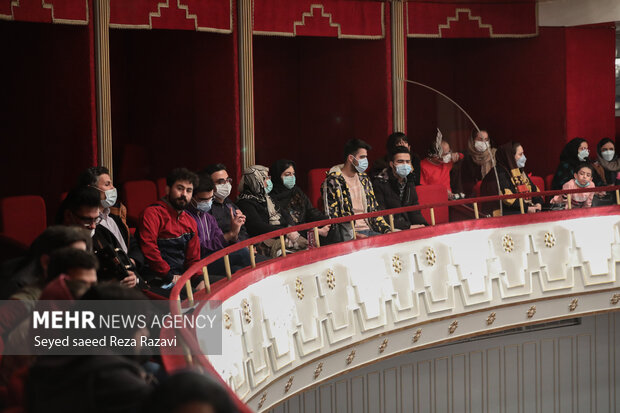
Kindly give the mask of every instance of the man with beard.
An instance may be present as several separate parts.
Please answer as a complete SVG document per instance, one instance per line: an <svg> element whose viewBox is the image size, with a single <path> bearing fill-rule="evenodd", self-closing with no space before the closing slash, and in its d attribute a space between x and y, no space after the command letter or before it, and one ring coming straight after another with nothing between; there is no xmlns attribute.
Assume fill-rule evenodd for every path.
<svg viewBox="0 0 620 413"><path fill-rule="evenodd" d="M196 221L185 211L192 197L193 189L199 184L197 175L184 168L179 168L174 170L167 176L166 196L161 200L145 209L141 217L138 231L140 246L145 257L147 268L144 272L144 277L154 285L160 284L164 288L170 288L189 267L200 260L200 245L197 233ZM197 283L200 278L196 277Z"/></svg>

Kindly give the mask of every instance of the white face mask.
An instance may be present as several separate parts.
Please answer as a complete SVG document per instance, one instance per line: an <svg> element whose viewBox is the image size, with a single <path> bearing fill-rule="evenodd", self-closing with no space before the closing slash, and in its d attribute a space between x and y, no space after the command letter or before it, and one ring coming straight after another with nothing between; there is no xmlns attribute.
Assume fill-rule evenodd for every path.
<svg viewBox="0 0 620 413"><path fill-rule="evenodd" d="M475 149L479 152L484 152L488 147L488 143L485 141L475 141L475 145L474 143Z"/></svg>
<svg viewBox="0 0 620 413"><path fill-rule="evenodd" d="M101 201L101 205L105 208L109 208L115 205L117 200L117 188L113 188L108 190L104 191L105 195L105 199Z"/></svg>
<svg viewBox="0 0 620 413"><path fill-rule="evenodd" d="M601 157L608 162L612 160L615 154L615 151L613 150L608 150L606 151L601 153Z"/></svg>
<svg viewBox="0 0 620 413"><path fill-rule="evenodd" d="M589 155L589 150L587 149L583 149L578 152L578 159L581 161L585 161L585 159L587 159Z"/></svg>
<svg viewBox="0 0 620 413"><path fill-rule="evenodd" d="M449 153L444 155L443 155L442 159L444 163L450 163L452 159L452 155Z"/></svg>
<svg viewBox="0 0 620 413"><path fill-rule="evenodd" d="M231 192L232 186L230 183L224 183L226 184L221 184L215 185L215 192L214 194L218 199L223 200L229 196Z"/></svg>

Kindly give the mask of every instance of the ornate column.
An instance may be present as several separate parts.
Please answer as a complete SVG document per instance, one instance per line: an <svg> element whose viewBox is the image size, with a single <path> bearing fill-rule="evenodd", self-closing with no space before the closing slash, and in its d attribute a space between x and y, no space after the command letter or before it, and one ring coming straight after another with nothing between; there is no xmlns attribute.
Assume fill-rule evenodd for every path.
<svg viewBox="0 0 620 413"><path fill-rule="evenodd" d="M109 53L109 29L110 9L109 0L93 0L94 8L95 44L96 95L97 101L97 126L99 165L109 168L111 176L113 172L111 114L110 72Z"/></svg>
<svg viewBox="0 0 620 413"><path fill-rule="evenodd" d="M255 164L254 107L253 92L253 74L252 19L252 0L238 0L239 54L240 122L242 161L243 159L243 168Z"/></svg>
<svg viewBox="0 0 620 413"><path fill-rule="evenodd" d="M394 0L390 2L391 6L391 44L392 66L392 78L393 130L405 132L405 84L403 80L406 78L405 73L405 38L404 11L405 3L401 0Z"/></svg>

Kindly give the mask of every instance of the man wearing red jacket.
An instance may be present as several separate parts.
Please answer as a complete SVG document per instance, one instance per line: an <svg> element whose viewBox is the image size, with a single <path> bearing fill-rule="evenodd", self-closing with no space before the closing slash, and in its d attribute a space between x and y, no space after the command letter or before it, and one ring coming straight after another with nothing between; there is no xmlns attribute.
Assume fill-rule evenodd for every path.
<svg viewBox="0 0 620 413"><path fill-rule="evenodd" d="M199 183L197 175L184 168L179 168L174 170L167 176L166 196L161 200L145 209L141 217L138 231L140 246L145 257L148 269L145 273L145 278L156 284L161 283L163 288L168 288L177 281L184 272L192 265L200 260L200 247L195 220L185 210L192 197L194 187Z"/></svg>

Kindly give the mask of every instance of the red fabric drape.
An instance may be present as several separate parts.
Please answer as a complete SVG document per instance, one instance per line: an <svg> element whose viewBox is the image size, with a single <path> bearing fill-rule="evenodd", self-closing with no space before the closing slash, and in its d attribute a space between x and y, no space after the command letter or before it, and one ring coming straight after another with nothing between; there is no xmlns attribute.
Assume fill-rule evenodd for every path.
<svg viewBox="0 0 620 413"><path fill-rule="evenodd" d="M288 0L254 0L254 33L281 36L316 36L346 38L376 39L385 37L385 4L381 2L343 0L324 0L320 2L309 0L292 1Z"/></svg>
<svg viewBox="0 0 620 413"><path fill-rule="evenodd" d="M233 4L232 0L110 0L110 26L114 28L165 29L210 31L228 33L232 32L232 18Z"/></svg>
<svg viewBox="0 0 620 413"><path fill-rule="evenodd" d="M469 3L454 0L450 2L430 3L407 2L407 32L409 37L464 38L522 37L531 37L538 34L536 12L536 5L534 1L509 2L483 2Z"/></svg>
<svg viewBox="0 0 620 413"><path fill-rule="evenodd" d="M12 5L12 0L0 0L0 19L34 22L51 23L80 24L88 24L89 20L88 5L88 0L47 0L43 2L40 0L20 0L18 4Z"/></svg>

